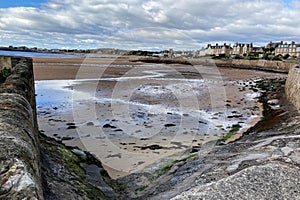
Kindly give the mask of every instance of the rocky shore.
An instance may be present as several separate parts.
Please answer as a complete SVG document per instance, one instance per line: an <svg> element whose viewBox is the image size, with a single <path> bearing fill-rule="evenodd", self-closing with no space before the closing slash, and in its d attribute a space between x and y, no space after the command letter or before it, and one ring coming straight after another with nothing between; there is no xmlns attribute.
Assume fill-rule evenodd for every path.
<svg viewBox="0 0 300 200"><path fill-rule="evenodd" d="M284 84L285 80L279 79L273 80L263 80L257 82L258 87L263 93L260 99L264 106L264 116L262 120L236 141L221 146L211 143L202 146L196 153L191 154L187 153L185 158L181 160L161 160L161 163L148 168L137 174L131 175L122 179L124 183L130 182L127 189L130 198L143 199L163 199L175 197L173 199L300 199L300 178L299 161L300 149L299 143L300 137L300 117L294 106L287 101L284 92Z"/></svg>
<svg viewBox="0 0 300 200"><path fill-rule="evenodd" d="M262 113L261 103L257 102L258 91L250 90L249 86L262 77L286 77L285 74L273 73L240 69L220 68L209 66L197 66L174 64L170 65L162 64L133 63L122 57L111 64L94 67L94 71L105 70L101 77L96 80L97 73L89 74L95 76L88 79L68 80L68 76L63 80L46 80L36 81L38 107L38 117L41 131L47 135L61 141L69 146L76 146L94 153L97 158L101 160L111 177L115 179L140 170L160 159L183 151L192 146L199 146L212 140L216 140L231 131L241 133L258 121ZM42 66L42 58L36 66L36 70L40 67L40 72L46 68L52 69L53 65L47 66L48 58ZM106 60L101 59L97 62L94 58L85 62L101 63ZM89 73L88 64L79 69ZM72 71L73 68L60 66L61 70ZM69 61L63 59L58 61L67 65ZM78 94L76 101L72 94ZM47 78L54 79L50 73ZM44 76L37 75L37 79Z"/></svg>
<svg viewBox="0 0 300 200"><path fill-rule="evenodd" d="M287 99L285 93L285 78L266 78L254 79L250 82L243 82L244 86L262 94L258 99L263 107L263 118L246 132L238 136L233 127L221 140L214 140L190 147L176 153L160 159L145 168L113 181L104 169L103 164L90 153L76 148L67 147L57 140L49 138L38 131L35 107L35 93L33 81L32 60L25 58L13 58L10 63L12 67L10 73L0 85L0 110L1 114L0 123L1 144L0 157L0 199L7 199L114 199L246 199L300 199L300 116L298 111ZM160 145L140 146L147 150L156 150Z"/></svg>

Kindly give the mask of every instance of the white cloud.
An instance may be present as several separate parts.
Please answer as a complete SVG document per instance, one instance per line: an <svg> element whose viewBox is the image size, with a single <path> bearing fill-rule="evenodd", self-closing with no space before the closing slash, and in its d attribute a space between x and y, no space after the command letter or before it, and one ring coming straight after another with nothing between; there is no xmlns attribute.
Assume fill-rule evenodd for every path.
<svg viewBox="0 0 300 200"><path fill-rule="evenodd" d="M220 41L245 42L263 43L272 40L296 40L300 34L300 24L296 23L300 16L300 1L291 1L288 7L280 0L243 0L239 1L231 0L203 0L199 1L189 0L167 0L155 1L129 0L125 2L118 0L50 0L40 8L21 7L0 9L0 45L16 45L25 44L29 46L35 46L53 48L67 47L72 48L90 48L107 47L148 49L153 48L200 48L201 43Z"/></svg>

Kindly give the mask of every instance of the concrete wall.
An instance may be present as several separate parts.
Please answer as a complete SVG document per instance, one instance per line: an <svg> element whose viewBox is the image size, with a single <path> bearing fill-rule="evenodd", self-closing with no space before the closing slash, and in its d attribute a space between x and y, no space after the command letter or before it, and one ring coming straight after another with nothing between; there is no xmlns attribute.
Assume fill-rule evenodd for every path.
<svg viewBox="0 0 300 200"><path fill-rule="evenodd" d="M286 83L286 91L287 97L289 100L289 101L293 103L300 112L300 69L294 67L290 69L288 77Z"/></svg>
<svg viewBox="0 0 300 200"><path fill-rule="evenodd" d="M38 131L36 115L35 100L34 81L32 64L32 60L28 58L8 57L1 57L0 62L0 66L8 66L10 62L12 66L12 74L6 79L5 83L0 84L0 147L0 199L43 199L42 187L40 177L40 151L38 137Z"/></svg>

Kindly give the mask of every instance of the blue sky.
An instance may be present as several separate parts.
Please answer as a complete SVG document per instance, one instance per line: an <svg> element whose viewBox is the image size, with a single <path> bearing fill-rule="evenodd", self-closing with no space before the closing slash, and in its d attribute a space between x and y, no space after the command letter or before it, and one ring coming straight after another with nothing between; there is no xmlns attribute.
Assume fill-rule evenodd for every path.
<svg viewBox="0 0 300 200"><path fill-rule="evenodd" d="M288 7L292 6L291 5L292 0L282 0L283 4Z"/></svg>
<svg viewBox="0 0 300 200"><path fill-rule="evenodd" d="M105 48L109 47L127 49L199 49L209 43L230 43L241 42L248 43L252 42L256 45L263 45L270 41L295 41L300 43L300 23L296 23L300 17L300 0L201 0L197 1L191 0L85 0L0 0L0 46L22 46L48 48L76 48L80 49L93 48Z"/></svg>
<svg viewBox="0 0 300 200"><path fill-rule="evenodd" d="M0 6L1 8L16 7L22 6L27 7L39 7L41 4L46 2L46 0L1 0Z"/></svg>

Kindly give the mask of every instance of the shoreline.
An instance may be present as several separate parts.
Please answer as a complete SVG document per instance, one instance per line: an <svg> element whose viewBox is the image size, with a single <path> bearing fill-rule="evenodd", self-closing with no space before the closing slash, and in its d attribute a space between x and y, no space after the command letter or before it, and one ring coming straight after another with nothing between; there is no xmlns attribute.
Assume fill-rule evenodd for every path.
<svg viewBox="0 0 300 200"><path fill-rule="evenodd" d="M104 125L116 126L121 123L127 123L126 121L122 122L122 116L120 115L119 121L113 121L116 119L110 117L110 108L106 102L96 100L97 104L102 110L98 116L100 121L90 118L90 108L95 105L95 102L85 102L81 100L79 107L74 106L77 110L73 110L69 113L63 113L61 109L67 109L59 106L42 106L38 107L40 128L44 130L47 135L63 141L66 144L72 146L79 146L85 150L85 146L94 146L91 152L95 154L97 158L101 160L108 170L113 178L118 178L127 174L138 171L159 159L183 150L187 148L200 147L206 142L217 139L227 132L231 127L227 125L215 124L214 127L221 126L213 131L219 133L215 136L212 134L188 138L186 142L183 142L187 135L180 133L183 137L175 139L173 134L169 135L163 132L154 139L146 140L135 134L132 139L121 136L117 130L121 128L112 129L114 128L106 129L103 133L108 136L109 140L105 140L99 133L99 127L102 131ZM241 120L236 112L242 112L243 105L251 108L247 98L251 101L251 94L249 97L243 95L253 92L242 91L247 88L246 84L250 84L252 78L256 76L278 76L278 74L265 74L257 73L253 74L248 71L233 69L220 69L220 73L223 77L227 95L227 99L215 102L221 105L230 104L228 115L233 121L231 125ZM162 94L168 94L168 90L159 87L158 90L155 85L147 84L145 88L141 87L139 92L134 97L135 101L143 103L144 101L152 104L156 102L155 97L152 103L148 101L153 97L149 91L157 91L152 95L156 95L159 91ZM178 126L176 120L186 118L188 122L194 118L188 111L179 116L168 114L154 116L150 118L158 122L163 116L168 117L172 120L168 123L173 123L177 126L165 129L176 132ZM191 69L187 69L186 66L174 65L170 66L166 66L168 70L173 69L187 77L187 80L201 78ZM84 84L74 84L77 80L68 86L59 86L70 92L75 89L82 92L87 92L94 83L91 81L85 80ZM122 79L126 80L123 73L132 70L132 68L117 68L111 67L106 72L105 77ZM142 66L139 64L134 67L133 75L138 76L148 70L162 70L162 65L156 66L156 69L148 65ZM207 120L219 123L218 120L225 117L227 122L227 117L226 113L220 114L217 110L209 114ZM99 94L104 95L114 89L110 82L104 81L100 81L101 85ZM177 75L169 72L163 75L166 79L156 77L156 81L169 81ZM211 98L208 92L207 95L199 99L203 109L207 109L207 98ZM112 142L111 144L115 146L117 150L110 149L104 146L99 150L99 144L104 144L108 142ZM115 171L120 165L126 167L120 170L126 172L125 174ZM97 156L97 152L103 151L103 148L109 153ZM179 79L176 79L168 83L175 86ZM90 133L89 134L77 135L80 130ZM79 114L78 119L74 121L74 112ZM187 132L192 128L190 125L186 124ZM70 67L60 67L69 72ZM56 76L56 73L46 75L49 76ZM166 96L166 100L170 101L170 97ZM140 149L148 146L148 149L142 150ZM141 155L139 160L136 153ZM196 134L199 130L192 130ZM138 83L135 79L136 85L142 85ZM47 67L52 70L52 65ZM153 73L150 77L154 76L158 76ZM245 84L245 79L250 80ZM257 103L253 102L252 108ZM126 131L126 126L121 129ZM38 98L42 95L38 92ZM125 151L125 154L118 154ZM96 74L91 74L93 78ZM51 79L49 82L51 89ZM129 92L124 91L124 95ZM147 94L142 92L147 90ZM45 95L45 99L50 99ZM198 88L197 83L194 87ZM58 87L53 84L52 87ZM119 158L125 156L122 160ZM119 94L122 96L123 91ZM223 126L224 130L220 131ZM86 143L84 146L81 142ZM246 115L246 111L242 116ZM251 115L251 111L247 113ZM66 81L61 80L62 83ZM247 105L244 101L248 102ZM151 121L146 123L152 123Z"/></svg>

